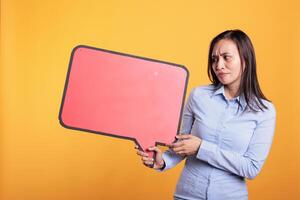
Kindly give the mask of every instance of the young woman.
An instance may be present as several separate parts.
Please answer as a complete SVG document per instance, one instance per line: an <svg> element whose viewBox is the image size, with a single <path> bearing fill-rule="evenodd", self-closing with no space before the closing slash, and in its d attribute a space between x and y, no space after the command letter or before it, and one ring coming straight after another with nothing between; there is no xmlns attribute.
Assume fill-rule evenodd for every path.
<svg viewBox="0 0 300 200"><path fill-rule="evenodd" d="M175 166L185 158L185 164L176 188L174 199L184 199L233 200L240 200L249 199L245 179L253 179L258 175L268 155L273 139L276 113L273 105L263 94L259 85L256 72L256 60L253 46L248 36L240 30L228 30L216 36L211 42L208 57L208 74L211 81L211 85L195 87L191 92L183 112L181 134L176 136L178 140L168 145L170 149L163 153L159 148L153 147L148 150L157 152L155 160L148 157L147 153L138 150L136 154L140 155L144 164L157 170L164 171Z"/></svg>

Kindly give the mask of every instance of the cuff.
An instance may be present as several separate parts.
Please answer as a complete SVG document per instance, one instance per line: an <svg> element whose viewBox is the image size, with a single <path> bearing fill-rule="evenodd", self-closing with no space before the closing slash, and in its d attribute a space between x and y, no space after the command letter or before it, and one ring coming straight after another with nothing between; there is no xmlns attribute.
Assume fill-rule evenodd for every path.
<svg viewBox="0 0 300 200"><path fill-rule="evenodd" d="M167 151L163 153L162 156L163 159L165 164L163 168L161 169L157 169L158 172L162 172L167 170L173 167L179 163L183 158L184 160L184 157L178 155L173 152L169 151Z"/></svg>

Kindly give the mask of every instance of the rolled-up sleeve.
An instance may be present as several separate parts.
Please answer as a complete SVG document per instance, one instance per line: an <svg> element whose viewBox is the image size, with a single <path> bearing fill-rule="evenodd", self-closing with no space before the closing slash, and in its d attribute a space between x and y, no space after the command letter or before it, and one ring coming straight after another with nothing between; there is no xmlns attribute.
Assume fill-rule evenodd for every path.
<svg viewBox="0 0 300 200"><path fill-rule="evenodd" d="M201 145L197 154L197 158L204 161L208 162L210 165L246 178L251 179L255 178L260 172L265 161L269 153L273 139L275 126L276 116L276 112L273 104L269 109L265 111L263 119L258 123L255 129L249 144L246 152L242 155L233 151L221 149L217 144L204 140L203 139Z"/></svg>

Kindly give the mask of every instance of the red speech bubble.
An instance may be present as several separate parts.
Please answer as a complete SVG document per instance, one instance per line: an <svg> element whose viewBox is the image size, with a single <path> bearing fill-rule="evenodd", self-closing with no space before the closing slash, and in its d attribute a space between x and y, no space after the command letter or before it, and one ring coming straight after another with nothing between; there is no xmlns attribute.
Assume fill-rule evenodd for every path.
<svg viewBox="0 0 300 200"><path fill-rule="evenodd" d="M145 151L151 146L159 144L163 145L173 142L180 127L181 115L185 96L189 72L184 66L151 59L85 46L80 45L74 48L72 52L63 95L59 116L60 124L67 128L95 133L132 140L138 145L141 150ZM149 152L150 156L154 155Z"/></svg>

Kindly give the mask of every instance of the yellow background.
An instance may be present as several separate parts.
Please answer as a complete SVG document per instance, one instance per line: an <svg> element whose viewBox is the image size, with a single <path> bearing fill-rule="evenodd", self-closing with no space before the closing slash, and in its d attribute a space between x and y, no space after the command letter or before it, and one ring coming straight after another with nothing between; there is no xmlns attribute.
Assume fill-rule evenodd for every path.
<svg viewBox="0 0 300 200"><path fill-rule="evenodd" d="M300 69L300 5L297 0L293 0L203 1L132 1L112 0L102 1L50 0L46 1L30 0L1 0L1 75L0 163L0 200L41 200L54 199L58 200L101 199L171 199L182 164L164 173L158 173L144 167L135 153L133 142L104 136L65 129L58 123L58 115L71 51L76 45L82 44L186 65L190 72L190 81L188 87L188 92L195 86L209 83L206 72L208 46L211 39L217 34L227 29L239 28L248 33L254 44L257 56L258 70L261 86L266 96L273 101L277 109L277 123L274 141L270 155L260 175L252 181L248 181L250 199L260 200L273 199L300 199L300 136L299 127L300 99Z"/></svg>

